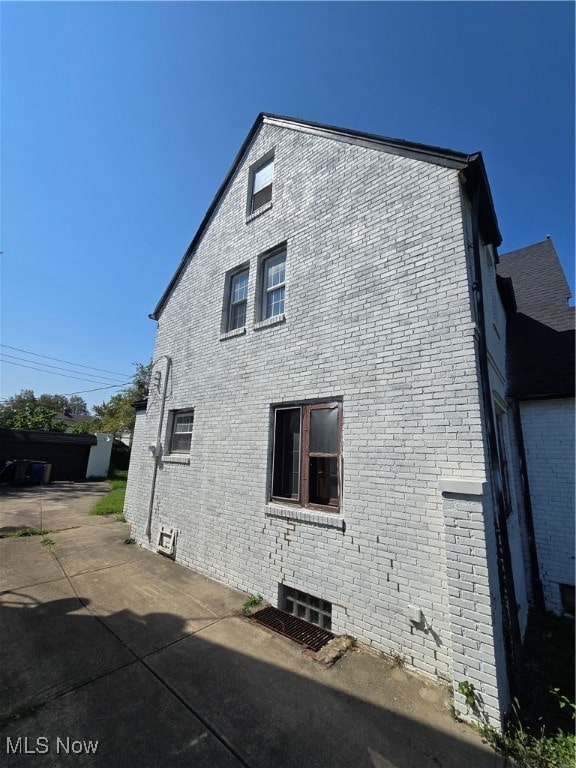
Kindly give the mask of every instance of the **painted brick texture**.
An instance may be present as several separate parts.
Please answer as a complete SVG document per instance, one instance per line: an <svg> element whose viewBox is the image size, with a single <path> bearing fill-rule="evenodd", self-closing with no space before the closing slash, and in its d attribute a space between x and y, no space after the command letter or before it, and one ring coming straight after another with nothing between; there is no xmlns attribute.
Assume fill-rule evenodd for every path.
<svg viewBox="0 0 576 768"><path fill-rule="evenodd" d="M160 317L154 359L169 355L173 362L165 411L194 408L194 426L189 464L162 462L157 477L152 532L163 522L178 529L177 560L237 588L259 593L276 606L279 584L290 585L333 603L333 629L403 658L412 668L451 680L453 623L450 616L444 500L438 490L439 476L486 479L460 181L455 170L265 123L255 138ZM272 404L340 398L343 404L343 481L340 513L334 515L293 510L269 503ZM143 544L154 460L146 447L156 441L161 393L151 390L147 413L139 417L125 511L137 540ZM285 322L257 329L259 256L284 242L287 250ZM249 263L249 300L245 333L221 339L226 273ZM275 161L272 207L247 222L246 214L250 167L273 149ZM488 576L481 552L468 569L480 568L479 586L467 609L473 615L480 605L489 619ZM408 604L422 608L427 626L413 626L408 617ZM165 452L168 423L163 426Z"/></svg>
<svg viewBox="0 0 576 768"><path fill-rule="evenodd" d="M466 713L465 699L457 691L458 682L472 681L480 697L484 714L497 725L508 707L509 697L501 616L501 602L497 561L497 551L494 515L489 495L479 496L447 494L444 499L446 529L445 534L451 635L450 639L455 705L459 711Z"/></svg>
<svg viewBox="0 0 576 768"><path fill-rule="evenodd" d="M575 532L574 516L575 504L575 475L574 466L575 444L575 415L574 398L553 400L527 401L520 404L521 419L524 441L540 573L543 585L546 605L549 610L562 613L559 584L574 585L575 554L574 550Z"/></svg>

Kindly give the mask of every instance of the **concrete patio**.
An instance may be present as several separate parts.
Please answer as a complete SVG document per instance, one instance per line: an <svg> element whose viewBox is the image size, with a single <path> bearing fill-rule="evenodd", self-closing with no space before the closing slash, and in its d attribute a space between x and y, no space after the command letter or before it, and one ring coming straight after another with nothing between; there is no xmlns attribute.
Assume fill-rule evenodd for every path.
<svg viewBox="0 0 576 768"><path fill-rule="evenodd" d="M3 765L59 765L222 768L439 768L490 768L503 764L469 727L454 721L449 714L447 688L410 674L384 657L357 647L328 668L298 645L255 624L241 614L246 595L131 544L129 526L113 518L89 516L90 507L107 489L104 483L56 483L49 486L23 489L0 488L0 533L26 526L48 530L45 536L0 539L1 740L0 751Z"/></svg>

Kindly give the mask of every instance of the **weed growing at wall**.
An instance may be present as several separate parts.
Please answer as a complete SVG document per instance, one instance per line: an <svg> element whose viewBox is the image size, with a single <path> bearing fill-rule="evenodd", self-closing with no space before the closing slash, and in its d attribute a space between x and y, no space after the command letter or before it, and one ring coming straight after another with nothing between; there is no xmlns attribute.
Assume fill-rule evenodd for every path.
<svg viewBox="0 0 576 768"><path fill-rule="evenodd" d="M481 722L472 725L480 734L483 740L492 746L494 750L508 760L512 760L521 768L574 768L576 755L576 737L574 732L566 732L560 729L553 735L548 735L543 726L539 734L530 733L523 727L517 699L513 706L513 715L501 733L486 723L478 703L478 698L474 685L468 681L461 681L456 689L464 698L468 707ZM576 707L566 696L560 695L556 689L551 692L557 696L560 708L570 708L574 720Z"/></svg>
<svg viewBox="0 0 576 768"><path fill-rule="evenodd" d="M257 594L259 595L249 595L248 599L245 602L242 607L242 611L245 613L250 613L251 609L257 607L262 603L263 599L263 595Z"/></svg>

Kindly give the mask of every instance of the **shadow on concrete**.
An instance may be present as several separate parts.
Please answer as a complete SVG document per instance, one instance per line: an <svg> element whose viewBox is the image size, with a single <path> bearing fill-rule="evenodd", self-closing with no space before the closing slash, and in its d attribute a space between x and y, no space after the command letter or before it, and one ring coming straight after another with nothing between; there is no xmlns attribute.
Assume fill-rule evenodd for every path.
<svg viewBox="0 0 576 768"><path fill-rule="evenodd" d="M0 504L2 499L24 501L37 501L41 499L51 503L70 503L70 499L74 499L75 492L79 495L84 495L89 490L106 492L110 490L105 479L100 480L70 481L59 481L47 484L20 486L14 486L4 483L0 485Z"/></svg>
<svg viewBox="0 0 576 768"><path fill-rule="evenodd" d="M139 616L125 610L104 618L91 615L88 608L89 601L70 596L43 602L24 589L1 593L0 624L2 651L2 687L11 706L3 719L0 746L4 765L79 765L217 768L236 766L266 768L482 768L501 764L497 757L472 740L465 726L461 726L462 739L436 726L438 703L430 704L429 722L421 722L376 702L383 688L381 660L369 657L356 693L337 688L343 677L303 656L297 673L291 668L295 654L285 641L235 616L217 620L199 635L186 635L182 618L166 612ZM137 633L154 634L160 627L178 640L140 658L120 639ZM98 741L96 753L86 753L86 743ZM339 662L346 673L346 657Z"/></svg>
<svg viewBox="0 0 576 768"><path fill-rule="evenodd" d="M105 482L87 481L83 483L61 482L34 486L22 487L0 486L0 533L9 534L25 528L46 529L61 528L77 522L80 512L83 524L87 524L86 515L97 501L109 491L109 485Z"/></svg>

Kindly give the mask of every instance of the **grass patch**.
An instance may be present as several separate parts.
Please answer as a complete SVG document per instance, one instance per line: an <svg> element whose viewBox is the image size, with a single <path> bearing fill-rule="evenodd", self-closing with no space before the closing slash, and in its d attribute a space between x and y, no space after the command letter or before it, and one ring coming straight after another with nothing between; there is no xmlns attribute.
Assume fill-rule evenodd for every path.
<svg viewBox="0 0 576 768"><path fill-rule="evenodd" d="M127 470L114 470L109 476L107 481L111 489L109 493L98 501L91 510L91 514L105 516L114 514L119 515L123 515L124 503L127 480Z"/></svg>

